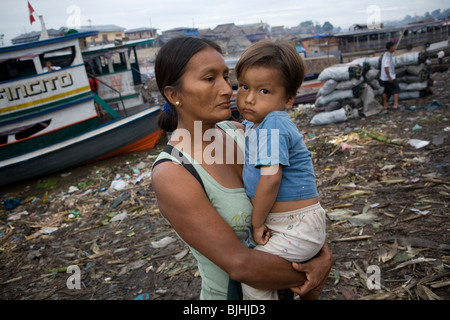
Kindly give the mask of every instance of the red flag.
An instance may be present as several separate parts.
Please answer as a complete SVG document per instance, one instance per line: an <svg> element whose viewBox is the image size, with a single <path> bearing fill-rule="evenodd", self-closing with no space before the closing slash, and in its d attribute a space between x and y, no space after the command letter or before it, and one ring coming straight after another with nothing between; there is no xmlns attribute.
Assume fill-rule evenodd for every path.
<svg viewBox="0 0 450 320"><path fill-rule="evenodd" d="M30 18L30 24L32 24L35 20L35 18L33 16L34 9L33 8L29 2L28 1L28 6Z"/></svg>

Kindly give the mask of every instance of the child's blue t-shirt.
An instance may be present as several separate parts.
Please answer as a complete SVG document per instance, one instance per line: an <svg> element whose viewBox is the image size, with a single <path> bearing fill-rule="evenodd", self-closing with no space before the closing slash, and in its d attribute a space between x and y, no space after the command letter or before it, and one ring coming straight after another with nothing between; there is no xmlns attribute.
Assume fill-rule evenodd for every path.
<svg viewBox="0 0 450 320"><path fill-rule="evenodd" d="M246 120L242 122L246 129L245 134L245 161L243 171L243 179L246 192L249 197L254 198L256 189L260 176L260 167L278 164L282 165L282 179L277 196L276 201L290 201L308 199L318 196L314 170L310 152L307 148L300 133L295 125L291 120L286 111L272 111L265 118L257 128L253 129L254 123Z"/></svg>

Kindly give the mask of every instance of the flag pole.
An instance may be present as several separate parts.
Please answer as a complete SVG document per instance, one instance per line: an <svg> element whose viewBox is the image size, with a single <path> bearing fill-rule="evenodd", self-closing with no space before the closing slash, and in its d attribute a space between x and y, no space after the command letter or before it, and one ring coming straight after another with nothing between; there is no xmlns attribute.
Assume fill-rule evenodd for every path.
<svg viewBox="0 0 450 320"><path fill-rule="evenodd" d="M45 40L49 39L48 33L46 28L44 20L42 15L39 15L39 17L41 25L41 33L39 41L40 40Z"/></svg>
<svg viewBox="0 0 450 320"><path fill-rule="evenodd" d="M41 34L39 40L45 40L49 39L48 33L45 24L44 19L42 15L38 15L41 25ZM28 6L30 17L30 24L32 24L35 20L33 14L33 12L35 12L34 8L31 5L29 1L28 2Z"/></svg>

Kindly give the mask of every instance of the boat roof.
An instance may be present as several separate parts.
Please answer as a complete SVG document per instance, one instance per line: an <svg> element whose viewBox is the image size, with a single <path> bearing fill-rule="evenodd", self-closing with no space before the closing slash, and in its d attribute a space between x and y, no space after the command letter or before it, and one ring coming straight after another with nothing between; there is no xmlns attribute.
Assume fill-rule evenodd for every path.
<svg viewBox="0 0 450 320"><path fill-rule="evenodd" d="M103 45L99 45L95 46L82 50L82 54L85 55L94 55L103 53L108 52L112 50L118 50L127 48L139 45L147 44L156 41L156 38L149 38L147 39L141 39L125 41L119 44L112 43Z"/></svg>
<svg viewBox="0 0 450 320"><path fill-rule="evenodd" d="M419 29L424 27L428 27L441 26L446 25L447 22L441 21L433 21L429 22L423 22L413 23L397 26L390 26L381 28L365 29L356 30L340 32L334 34L334 37L343 37L348 36L361 35L377 33L381 33L398 31L405 30L412 30Z"/></svg>
<svg viewBox="0 0 450 320"><path fill-rule="evenodd" d="M48 45L60 42L63 42L75 39L87 37L96 35L99 31L91 31L87 32L75 33L69 35L61 36L49 39L36 41L25 43L9 46L4 47L0 47L0 54L10 52L16 51L24 49L31 49Z"/></svg>

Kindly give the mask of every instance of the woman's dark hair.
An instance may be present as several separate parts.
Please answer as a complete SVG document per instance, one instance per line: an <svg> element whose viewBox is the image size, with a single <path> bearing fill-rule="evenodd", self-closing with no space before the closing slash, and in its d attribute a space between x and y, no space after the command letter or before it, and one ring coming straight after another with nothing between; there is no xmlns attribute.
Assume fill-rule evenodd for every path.
<svg viewBox="0 0 450 320"><path fill-rule="evenodd" d="M246 69L250 67L259 66L271 68L277 68L282 74L287 96L295 96L304 79L306 72L306 68L305 64L294 46L290 43L282 41L280 42L274 42L267 40L263 40L256 43L250 47L243 53L235 67L236 76L238 80Z"/></svg>
<svg viewBox="0 0 450 320"><path fill-rule="evenodd" d="M181 89L181 79L185 72L188 63L194 55L205 48L210 47L222 54L221 48L216 43L206 39L187 37L178 37L171 40L161 47L157 55L155 63L155 75L158 88L165 100L171 105L169 107L171 115L162 110L158 119L158 124L160 128L168 132L173 132L176 128L178 120L176 108L171 104L165 95L164 89L168 86L170 86Z"/></svg>

